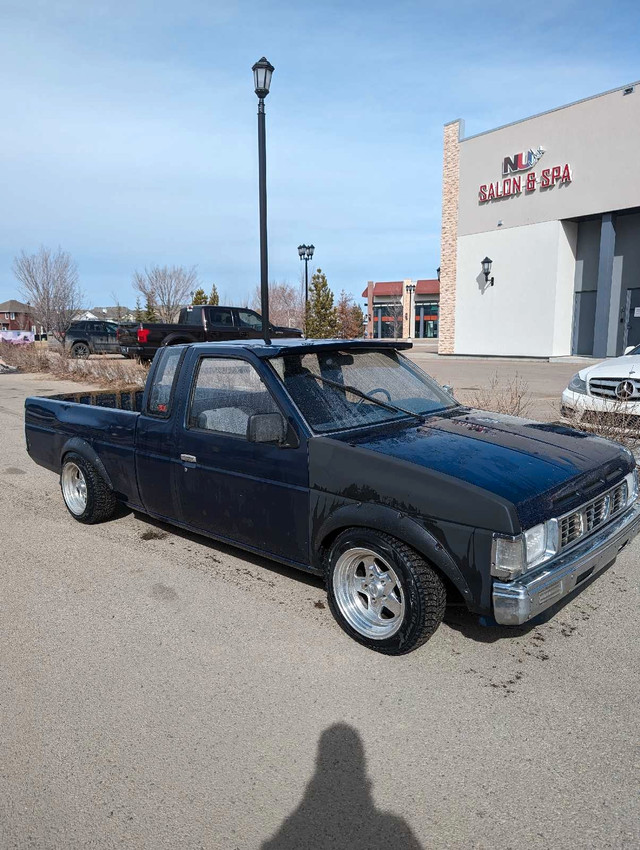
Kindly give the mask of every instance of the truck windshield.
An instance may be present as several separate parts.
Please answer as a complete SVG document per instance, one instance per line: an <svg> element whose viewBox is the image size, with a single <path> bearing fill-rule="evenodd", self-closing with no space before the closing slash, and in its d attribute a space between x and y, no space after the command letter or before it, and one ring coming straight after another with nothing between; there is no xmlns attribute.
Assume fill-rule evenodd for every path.
<svg viewBox="0 0 640 850"><path fill-rule="evenodd" d="M394 350L378 351L332 351L302 354L290 354L274 358L270 361L291 397L313 430L320 433L407 419L456 406L456 402L437 383L411 362Z"/></svg>

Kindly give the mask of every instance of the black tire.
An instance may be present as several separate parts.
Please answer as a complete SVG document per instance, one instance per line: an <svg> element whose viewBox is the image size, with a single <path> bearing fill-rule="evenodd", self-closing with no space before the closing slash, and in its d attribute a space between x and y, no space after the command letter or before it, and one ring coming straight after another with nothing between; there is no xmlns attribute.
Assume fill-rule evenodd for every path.
<svg viewBox="0 0 640 850"><path fill-rule="evenodd" d="M72 345L71 349L71 353L72 357L81 359L85 359L89 358L90 354L90 348L88 344L83 342L77 342Z"/></svg>
<svg viewBox="0 0 640 850"><path fill-rule="evenodd" d="M389 535L369 529L351 528L339 534L328 550L325 562L325 581L330 610L340 626L350 637L372 650L389 655L399 655L409 653L424 644L435 632L443 619L446 603L446 588L440 575L412 548ZM355 626L354 620L360 617L359 602L366 618L371 601L364 592L357 591L358 599L351 608L356 614L344 613L350 609L344 602L353 596L353 590L345 590L344 563L357 564L359 550L368 550L372 553L384 577L393 576L388 582L389 587L395 582L394 598L402 600L396 624L388 627L397 629L391 636L373 637ZM355 577L359 570L366 570L364 559L356 568L352 567Z"/></svg>
<svg viewBox="0 0 640 850"><path fill-rule="evenodd" d="M114 515L117 505L116 497L96 467L80 455L74 452L68 452L63 459L60 480L62 494L67 508L74 519L85 524L93 524L105 521ZM86 486L86 505L80 513L72 509L65 493L65 472L69 472L73 465L80 471Z"/></svg>

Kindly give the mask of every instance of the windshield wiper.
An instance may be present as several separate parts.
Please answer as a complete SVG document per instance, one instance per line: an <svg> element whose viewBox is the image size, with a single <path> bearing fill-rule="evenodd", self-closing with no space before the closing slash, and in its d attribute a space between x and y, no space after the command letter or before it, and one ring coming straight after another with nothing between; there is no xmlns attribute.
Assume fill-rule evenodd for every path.
<svg viewBox="0 0 640 850"><path fill-rule="evenodd" d="M334 387L346 393L350 392L363 399L372 402L372 403L392 411L409 415L423 422L426 421L423 415L414 412L388 402L384 402L373 398L355 387L327 379L322 376L308 371L305 376L312 379L317 379L324 383Z"/></svg>

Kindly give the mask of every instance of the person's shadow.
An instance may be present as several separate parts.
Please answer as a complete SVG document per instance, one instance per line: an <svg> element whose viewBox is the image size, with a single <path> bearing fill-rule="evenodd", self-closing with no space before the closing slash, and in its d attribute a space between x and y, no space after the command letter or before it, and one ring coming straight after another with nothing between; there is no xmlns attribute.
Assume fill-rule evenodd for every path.
<svg viewBox="0 0 640 850"><path fill-rule="evenodd" d="M353 850L422 850L422 846L417 840L408 824L400 817L377 809L371 794L371 782L367 775L364 748L358 732L347 724L336 724L324 731L319 741L315 772L306 789L304 797L293 813L286 818L276 834L261 845L261 850L327 850L332 847Z"/></svg>

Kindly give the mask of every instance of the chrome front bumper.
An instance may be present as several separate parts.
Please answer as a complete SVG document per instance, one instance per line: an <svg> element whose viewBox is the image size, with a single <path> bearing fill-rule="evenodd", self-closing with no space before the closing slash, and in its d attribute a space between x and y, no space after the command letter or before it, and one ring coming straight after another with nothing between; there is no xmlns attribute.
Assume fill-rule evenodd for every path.
<svg viewBox="0 0 640 850"><path fill-rule="evenodd" d="M510 582L494 581L492 594L494 617L497 623L505 625L518 625L528 621L569 594L582 582L596 574L613 561L621 549L640 532L640 503L638 503L604 528L529 576Z"/></svg>

